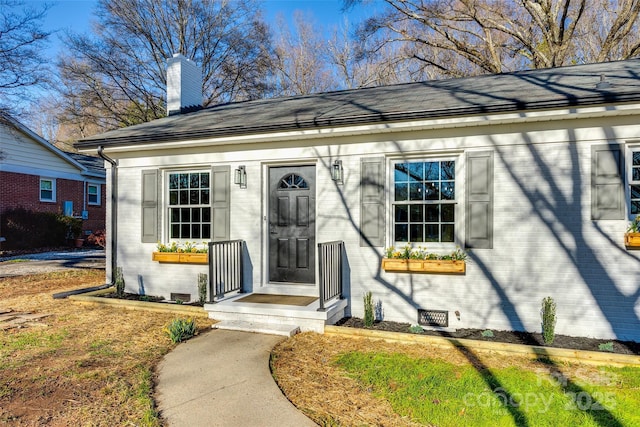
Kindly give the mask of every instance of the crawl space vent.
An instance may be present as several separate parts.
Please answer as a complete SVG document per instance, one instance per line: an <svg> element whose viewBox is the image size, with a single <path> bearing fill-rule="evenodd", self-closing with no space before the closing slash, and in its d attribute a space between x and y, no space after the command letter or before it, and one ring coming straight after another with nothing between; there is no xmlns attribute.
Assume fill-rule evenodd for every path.
<svg viewBox="0 0 640 427"><path fill-rule="evenodd" d="M191 301L191 294L175 293L171 293L171 297L170 295L172 301L177 301L179 300L183 302L187 302Z"/></svg>
<svg viewBox="0 0 640 427"><path fill-rule="evenodd" d="M448 327L448 311L438 310L430 310L418 309L418 324L424 326L429 326Z"/></svg>

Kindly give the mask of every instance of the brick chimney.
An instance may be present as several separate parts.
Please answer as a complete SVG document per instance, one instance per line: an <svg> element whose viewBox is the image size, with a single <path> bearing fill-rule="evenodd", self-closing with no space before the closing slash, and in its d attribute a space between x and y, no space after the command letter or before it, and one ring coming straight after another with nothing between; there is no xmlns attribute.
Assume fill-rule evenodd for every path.
<svg viewBox="0 0 640 427"><path fill-rule="evenodd" d="M202 73L200 67L193 61L180 54L175 54L167 60L167 115L169 116L197 110L202 108Z"/></svg>

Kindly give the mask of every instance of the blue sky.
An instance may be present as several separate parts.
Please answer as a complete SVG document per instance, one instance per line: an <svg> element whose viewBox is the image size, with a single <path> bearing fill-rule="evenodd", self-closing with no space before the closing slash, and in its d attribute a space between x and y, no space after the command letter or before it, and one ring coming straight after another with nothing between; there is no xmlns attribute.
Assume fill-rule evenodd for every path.
<svg viewBox="0 0 640 427"><path fill-rule="evenodd" d="M344 25L345 16L352 27L363 19L371 15L383 6L382 0L363 0L366 4L356 6L346 14L342 11L343 5L343 0L257 0L262 3L266 21L271 25L275 26L276 17L281 14L290 22L295 11L300 10L324 31L328 32L336 26ZM94 0L23 0L25 6L39 9L46 4L51 5L42 24L44 30L53 32L46 54L52 64L56 61L59 53L64 47L60 37L68 30L78 33L84 33L90 31L91 23L96 18L92 15L98 1ZM34 100L47 94L38 88L33 88L29 90Z"/></svg>
<svg viewBox="0 0 640 427"><path fill-rule="evenodd" d="M346 16L342 11L343 4L342 0L262 0L264 7L266 20L270 23L274 22L277 15L281 14L288 20L296 10L300 10L313 17L314 21L326 30L341 24ZM96 2L92 0L64 0L60 1L48 1L52 6L47 15L44 26L46 30L71 30L75 32L84 32L89 30ZM361 19L364 13L369 14L379 0L375 0L364 6L355 7L348 15L349 21L353 24ZM51 44L50 55L54 57L61 47L55 35ZM38 7L46 2L39 0L29 0L25 3Z"/></svg>

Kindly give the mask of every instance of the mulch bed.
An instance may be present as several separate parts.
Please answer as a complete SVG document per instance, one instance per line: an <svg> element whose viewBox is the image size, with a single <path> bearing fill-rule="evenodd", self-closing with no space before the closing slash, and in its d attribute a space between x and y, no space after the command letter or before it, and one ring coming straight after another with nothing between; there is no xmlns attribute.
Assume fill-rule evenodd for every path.
<svg viewBox="0 0 640 427"><path fill-rule="evenodd" d="M125 293L121 296L119 296L114 292L112 293L100 294L95 296L107 298L138 301L153 302L168 302L162 297L152 296L146 295L142 295L131 293Z"/></svg>
<svg viewBox="0 0 640 427"><path fill-rule="evenodd" d="M640 355L640 343L632 341L608 340L560 335L556 335L553 344L545 345L541 334L516 331L502 331L492 330L493 337L483 336L484 330L476 329L459 329L452 332L447 331L425 330L418 334L454 338L460 338L477 340L550 347L594 351L604 351L599 349L600 344L613 343L613 353L635 355ZM392 332L409 333L410 324L390 321L378 321L369 329ZM335 325L337 326L359 328L365 328L364 320L352 317L344 318Z"/></svg>
<svg viewBox="0 0 640 427"><path fill-rule="evenodd" d="M138 301L159 303L178 304L174 301L170 301L163 298L165 297L147 295L143 295L132 293L125 293L121 296L119 296L114 292L110 293L95 295L99 297L117 299ZM196 301L197 302L184 302L180 305L191 306L198 306L202 307L202 304Z"/></svg>

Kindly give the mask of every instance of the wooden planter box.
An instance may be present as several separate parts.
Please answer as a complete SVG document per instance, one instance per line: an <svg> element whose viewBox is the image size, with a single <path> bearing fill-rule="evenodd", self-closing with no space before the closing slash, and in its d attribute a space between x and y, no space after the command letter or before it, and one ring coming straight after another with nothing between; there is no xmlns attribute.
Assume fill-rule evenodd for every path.
<svg viewBox="0 0 640 427"><path fill-rule="evenodd" d="M640 233L626 233L625 236L625 246L628 248L636 248L640 249Z"/></svg>
<svg viewBox="0 0 640 427"><path fill-rule="evenodd" d="M152 260L162 263L174 263L197 264L208 264L208 253L189 253L167 252L153 252L152 256Z"/></svg>
<svg viewBox="0 0 640 427"><path fill-rule="evenodd" d="M465 274L466 268L465 261L459 260L425 260L403 259L395 259L383 258L382 263L382 269L388 272L430 273L451 274Z"/></svg>

